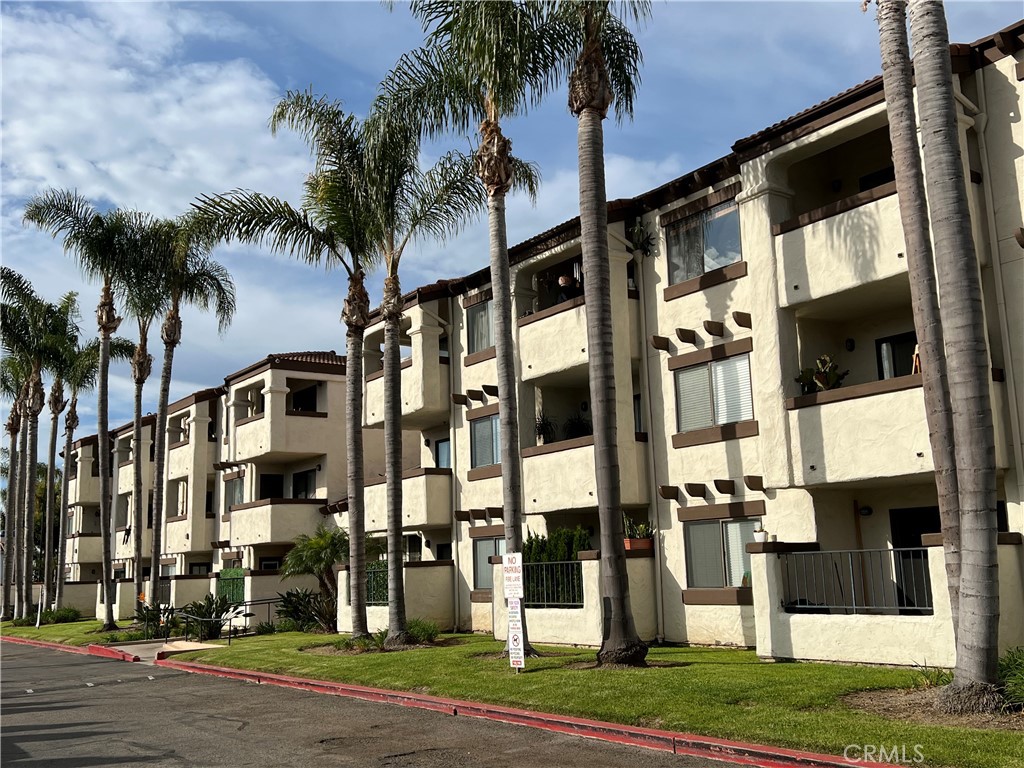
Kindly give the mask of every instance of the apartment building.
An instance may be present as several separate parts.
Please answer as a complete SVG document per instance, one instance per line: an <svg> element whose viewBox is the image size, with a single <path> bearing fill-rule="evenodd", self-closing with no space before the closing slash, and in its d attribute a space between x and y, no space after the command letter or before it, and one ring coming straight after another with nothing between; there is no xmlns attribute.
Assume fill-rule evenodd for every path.
<svg viewBox="0 0 1024 768"><path fill-rule="evenodd" d="M653 546L627 550L631 605L639 633L647 640L756 647L761 656L951 666L954 650L930 451L882 84L879 76L737 142L729 155L634 198L608 203L618 444L623 512L654 529ZM216 588L209 576L234 565L247 569L246 596L281 590L274 570L295 536L325 519L346 528L343 361L309 354L270 357L171 407L167 509L166 558L169 581L192 579L196 590ZM402 367L404 572L408 612L453 628L505 635L505 609L497 562L504 549L497 387L489 269L419 288L405 296ZM1023 21L982 40L952 47L962 151L984 297L997 453L1002 647L1024 643L1024 369L1024 142L1017 119L1024 101ZM580 527L596 548L598 528L579 220L574 218L510 249L525 524L533 535ZM582 547L574 561L526 565L542 586L526 597L531 638L538 642L598 644L601 636L600 564L595 549ZM382 325L378 316L366 332L366 530L384 536ZM846 374L840 386L819 391L800 382L825 354ZM379 572L369 578L370 628L387 625L386 597ZM82 474L90 456L87 440L75 445ZM339 606L339 628L350 626L347 598ZM74 485L85 511L92 485ZM90 561L72 563L76 578Z"/></svg>

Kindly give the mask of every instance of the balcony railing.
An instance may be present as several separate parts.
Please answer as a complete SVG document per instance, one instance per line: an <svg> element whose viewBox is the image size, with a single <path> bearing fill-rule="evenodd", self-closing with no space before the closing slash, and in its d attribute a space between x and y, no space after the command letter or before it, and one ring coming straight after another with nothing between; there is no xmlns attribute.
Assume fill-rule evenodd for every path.
<svg viewBox="0 0 1024 768"><path fill-rule="evenodd" d="M779 554L782 572L784 610L789 613L835 614L883 613L905 615L929 615L933 614L932 591L928 561L928 550L924 548L790 552Z"/></svg>
<svg viewBox="0 0 1024 768"><path fill-rule="evenodd" d="M386 562L383 567L368 564L366 572L366 585L367 605L372 606L384 606L388 605L388 572L386 566Z"/></svg>
<svg viewBox="0 0 1024 768"><path fill-rule="evenodd" d="M525 607L532 608L583 609L584 601L582 563L578 561L525 563L523 567L524 592L525 596L524 603Z"/></svg>

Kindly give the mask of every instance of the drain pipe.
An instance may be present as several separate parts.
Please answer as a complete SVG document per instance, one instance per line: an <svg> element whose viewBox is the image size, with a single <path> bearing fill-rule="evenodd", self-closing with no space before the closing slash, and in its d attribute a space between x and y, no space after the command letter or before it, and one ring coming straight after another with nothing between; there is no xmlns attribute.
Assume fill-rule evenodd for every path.
<svg viewBox="0 0 1024 768"><path fill-rule="evenodd" d="M663 547L661 539L661 519L657 491L655 453L653 437L654 421L650 393L652 389L646 343L648 337L647 328L645 284L642 255L633 245L614 233L609 233L638 258L634 273L639 297L640 351L641 380L646 384L647 392L642 398L645 408L645 415L647 422L648 440L645 445L648 466L647 470L648 490L651 505L654 512L653 520L658 536L655 558L656 641L661 644L665 638L664 590L662 565L663 557Z"/></svg>

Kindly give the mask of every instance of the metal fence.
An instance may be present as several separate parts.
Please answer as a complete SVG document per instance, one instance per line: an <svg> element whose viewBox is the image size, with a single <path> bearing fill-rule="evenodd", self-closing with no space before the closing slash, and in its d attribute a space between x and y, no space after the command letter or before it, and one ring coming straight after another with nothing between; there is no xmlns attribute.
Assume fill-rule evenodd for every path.
<svg viewBox="0 0 1024 768"><path fill-rule="evenodd" d="M171 582L170 578L162 578L158 578L155 599L156 605L171 605Z"/></svg>
<svg viewBox="0 0 1024 768"><path fill-rule="evenodd" d="M218 577L217 582L217 597L224 596L229 602L235 604L244 602L245 598L245 578L244 577Z"/></svg>
<svg viewBox="0 0 1024 768"><path fill-rule="evenodd" d="M523 564L524 594L524 606L528 608L549 608L578 609L583 607L584 597L582 570L582 563L578 561L527 563Z"/></svg>
<svg viewBox="0 0 1024 768"><path fill-rule="evenodd" d="M368 567L366 573L366 585L367 605L374 606L383 606L388 605L388 572L386 568L372 568Z"/></svg>
<svg viewBox="0 0 1024 768"><path fill-rule="evenodd" d="M848 550L784 553L780 555L784 596L784 611L791 613L849 614L854 613L886 613L902 615L929 615L933 613L932 591L928 561L928 550L924 548Z"/></svg>

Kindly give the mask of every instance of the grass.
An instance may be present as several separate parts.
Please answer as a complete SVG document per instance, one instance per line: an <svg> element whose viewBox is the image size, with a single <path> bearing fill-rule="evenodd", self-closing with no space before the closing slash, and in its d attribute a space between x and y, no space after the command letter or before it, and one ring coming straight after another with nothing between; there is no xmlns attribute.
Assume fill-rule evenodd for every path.
<svg viewBox="0 0 1024 768"><path fill-rule="evenodd" d="M0 635L20 637L29 639L40 640L74 646L82 646L103 641L104 634L98 632L103 623L92 618L90 620L41 626L37 630L34 626L28 627L14 627L9 621L0 624Z"/></svg>
<svg viewBox="0 0 1024 768"><path fill-rule="evenodd" d="M759 662L753 651L689 648L652 648L648 660L676 665L643 669L592 670L569 667L579 662L594 662L594 651L543 647L544 657L528 660L526 673L515 675L503 659L485 657L501 651L502 644L481 636L456 636L455 644L393 653L348 655L320 655L301 652L307 647L336 644L337 638L294 633L238 639L231 647L186 654L179 657L216 665L403 690L415 690L435 695L815 751L841 755L846 745L907 745L907 754L913 756L913 745L921 744L927 765L963 768L1007 768L1024 765L1024 737L1019 733L924 725L896 721L848 708L840 699L844 694L870 689L914 687L915 671L890 668L803 663L769 664Z"/></svg>

